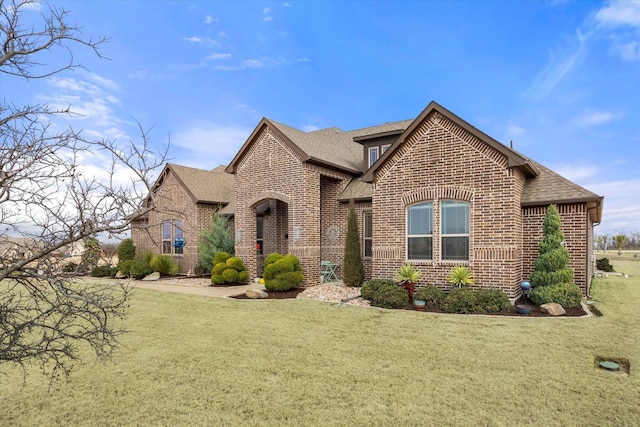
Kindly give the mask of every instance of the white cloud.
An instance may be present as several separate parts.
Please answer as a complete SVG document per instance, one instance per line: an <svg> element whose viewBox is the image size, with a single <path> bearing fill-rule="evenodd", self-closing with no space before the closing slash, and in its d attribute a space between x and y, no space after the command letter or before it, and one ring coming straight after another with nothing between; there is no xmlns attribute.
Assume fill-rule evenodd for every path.
<svg viewBox="0 0 640 427"><path fill-rule="evenodd" d="M577 46L572 47L569 53L563 52L551 54L551 58L547 66L539 73L530 87L525 91L525 95L530 96L535 99L541 99L547 97L556 87L573 69L584 57L587 52L586 36L578 30L576 33L576 37L572 44L577 44Z"/></svg>
<svg viewBox="0 0 640 427"><path fill-rule="evenodd" d="M205 58L208 60L214 60L227 59L231 57L231 54L229 53L212 53Z"/></svg>
<svg viewBox="0 0 640 427"><path fill-rule="evenodd" d="M301 126L301 130L305 132L311 132L316 131L321 129L321 128L315 125L310 124L306 124L306 125Z"/></svg>
<svg viewBox="0 0 640 427"><path fill-rule="evenodd" d="M636 41L633 42L625 43L615 46L614 49L618 51L623 59L627 61L635 61L640 60L640 43Z"/></svg>
<svg viewBox="0 0 640 427"><path fill-rule="evenodd" d="M262 68L264 65L263 61L256 59L251 59L243 61L243 66L246 68Z"/></svg>
<svg viewBox="0 0 640 427"><path fill-rule="evenodd" d="M595 14L596 19L600 24L611 27L630 26L635 27L640 25L640 2L636 1L613 1L609 3Z"/></svg>
<svg viewBox="0 0 640 427"><path fill-rule="evenodd" d="M220 125L212 123L204 123L200 122L190 124L184 129L172 134L171 140L172 152L179 152L179 163L183 165L206 169L211 169L221 164L228 164L239 150L252 132L253 128L241 125ZM205 159L201 153L208 153Z"/></svg>
<svg viewBox="0 0 640 427"><path fill-rule="evenodd" d="M263 18L263 22L269 22L273 20L273 17L269 16L266 16Z"/></svg>
<svg viewBox="0 0 640 427"><path fill-rule="evenodd" d="M601 225L596 229L596 233L601 234L611 234L619 230L634 231L640 231L640 217L637 212L640 212L640 198L635 194L633 189L640 188L640 178L623 181L595 182L588 185L588 189L604 197L603 219Z"/></svg>
<svg viewBox="0 0 640 427"><path fill-rule="evenodd" d="M564 164L552 167L554 171L562 176L567 179L574 182L582 182L596 177L600 169L594 165L582 165Z"/></svg>
<svg viewBox="0 0 640 427"><path fill-rule="evenodd" d="M522 136L527 133L526 132L523 128L516 125L510 125L508 128L508 133L510 137L518 137Z"/></svg>
<svg viewBox="0 0 640 427"><path fill-rule="evenodd" d="M590 127L604 124L613 120L614 120L615 116L613 113L606 111L593 111L585 114L578 118L573 121L573 124L582 127Z"/></svg>
<svg viewBox="0 0 640 427"><path fill-rule="evenodd" d="M193 37L183 37L183 40L185 40L189 42L189 43L193 43L195 44L204 42L205 41L201 38L196 36L191 36Z"/></svg>
<svg viewBox="0 0 640 427"><path fill-rule="evenodd" d="M221 20L217 17L213 17L209 15L208 14L205 18L205 22L206 24L210 24L215 22L219 22Z"/></svg>

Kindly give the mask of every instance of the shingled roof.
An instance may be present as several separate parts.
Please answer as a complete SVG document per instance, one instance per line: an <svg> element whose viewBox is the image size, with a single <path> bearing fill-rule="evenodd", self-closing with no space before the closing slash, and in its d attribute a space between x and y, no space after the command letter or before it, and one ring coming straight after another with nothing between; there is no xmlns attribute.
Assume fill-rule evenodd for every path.
<svg viewBox="0 0 640 427"><path fill-rule="evenodd" d="M220 166L210 171L168 163L154 186L154 190L161 185L163 178L168 171L172 171L180 184L190 196L195 203L212 204L227 204L231 202L233 198L233 190L234 176L225 172L225 166Z"/></svg>
<svg viewBox="0 0 640 427"><path fill-rule="evenodd" d="M354 138L386 132L405 129L413 120L408 120L384 124L345 132L335 127L309 132L305 132L264 117L227 168L227 172L233 172L235 167L249 147L260 130L267 127L282 138L304 161L319 164L344 171L359 176L364 170L362 145L354 141Z"/></svg>

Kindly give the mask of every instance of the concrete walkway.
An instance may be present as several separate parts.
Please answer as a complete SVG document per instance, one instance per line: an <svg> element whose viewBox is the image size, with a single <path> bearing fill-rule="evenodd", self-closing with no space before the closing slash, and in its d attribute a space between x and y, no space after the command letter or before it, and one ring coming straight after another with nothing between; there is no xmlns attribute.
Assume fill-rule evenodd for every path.
<svg viewBox="0 0 640 427"><path fill-rule="evenodd" d="M169 292L212 297L229 297L244 294L246 290L250 288L265 289L263 285L255 284L232 286L225 287L223 286L193 286L169 284L163 284L162 281L130 281L130 285L132 289L138 289L138 288Z"/></svg>

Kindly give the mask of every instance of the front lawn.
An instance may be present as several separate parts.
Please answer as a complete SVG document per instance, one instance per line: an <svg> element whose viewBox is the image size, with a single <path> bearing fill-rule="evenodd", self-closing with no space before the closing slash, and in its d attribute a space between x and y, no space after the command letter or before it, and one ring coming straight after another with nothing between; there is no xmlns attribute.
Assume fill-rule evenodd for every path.
<svg viewBox="0 0 640 427"><path fill-rule="evenodd" d="M640 418L640 380L637 373L640 366L640 262L632 260L618 262L612 257L613 268L631 275L628 279L613 277L595 280L592 293L602 318L532 318L448 315L336 305L308 300L232 300L173 294L141 289L135 290L127 323L131 333L123 338L123 346L109 363L89 362L49 393L46 379L31 371L23 388L21 372L2 367L0 425L373 425L635 425ZM629 377L596 370L596 357L628 359L632 368Z"/></svg>

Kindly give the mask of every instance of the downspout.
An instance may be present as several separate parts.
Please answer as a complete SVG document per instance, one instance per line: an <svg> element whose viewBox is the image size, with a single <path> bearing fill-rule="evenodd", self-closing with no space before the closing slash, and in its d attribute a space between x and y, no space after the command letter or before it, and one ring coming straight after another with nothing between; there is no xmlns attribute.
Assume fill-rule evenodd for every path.
<svg viewBox="0 0 640 427"><path fill-rule="evenodd" d="M589 213L591 210L598 209L598 205L587 209L586 215L587 215L586 239L588 243L589 229ZM589 278L589 284L586 290L586 297L591 298L590 292L591 286L591 279ZM600 222L591 224L592 235L595 239L594 227L600 224ZM589 265L590 261L589 256L586 261L586 271L589 271ZM591 246L591 250L593 250L593 243ZM595 256L595 253L592 255ZM595 260L594 263L595 265ZM595 267L594 270L595 272Z"/></svg>

